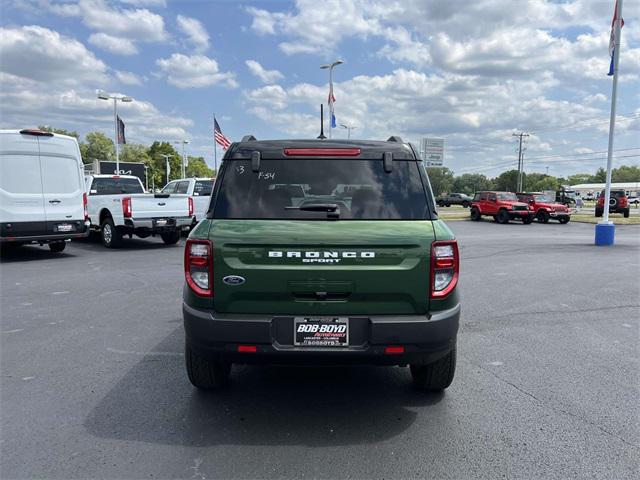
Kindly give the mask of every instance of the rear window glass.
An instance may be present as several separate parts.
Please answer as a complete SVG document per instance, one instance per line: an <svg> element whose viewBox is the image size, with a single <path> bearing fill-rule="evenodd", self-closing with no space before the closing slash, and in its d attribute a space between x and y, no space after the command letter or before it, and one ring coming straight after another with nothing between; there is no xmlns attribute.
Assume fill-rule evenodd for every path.
<svg viewBox="0 0 640 480"><path fill-rule="evenodd" d="M336 208L341 220L416 220L428 218L427 200L419 172L419 164L414 161L394 161L391 173L385 173L382 160L306 159L287 160L277 159L262 159L260 172L252 172L251 160L232 160L227 164L213 214L214 218L257 219L328 219L327 211L309 211L323 205Z"/></svg>
<svg viewBox="0 0 640 480"><path fill-rule="evenodd" d="M42 194L42 181L39 158L37 155L17 155L3 154L0 158L0 187L7 192L19 194Z"/></svg>
<svg viewBox="0 0 640 480"><path fill-rule="evenodd" d="M201 181L199 180L195 182L194 191L193 195L200 196L210 196L212 192L213 188L213 180L207 180Z"/></svg>
<svg viewBox="0 0 640 480"><path fill-rule="evenodd" d="M143 189L138 179L124 178L95 178L90 188L97 191L96 194L100 195L125 194L144 193Z"/></svg>
<svg viewBox="0 0 640 480"><path fill-rule="evenodd" d="M41 155L41 165L43 177L42 183L44 193L72 193L82 189L78 164L78 159L67 157L56 157Z"/></svg>

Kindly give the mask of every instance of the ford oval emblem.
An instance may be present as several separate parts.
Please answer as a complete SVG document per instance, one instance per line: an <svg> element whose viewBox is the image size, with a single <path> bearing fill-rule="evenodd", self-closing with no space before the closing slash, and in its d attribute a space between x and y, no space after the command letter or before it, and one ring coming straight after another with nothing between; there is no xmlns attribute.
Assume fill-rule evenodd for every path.
<svg viewBox="0 0 640 480"><path fill-rule="evenodd" d="M240 276L232 275L228 276L223 277L223 282L228 285L235 286L245 283L245 278Z"/></svg>

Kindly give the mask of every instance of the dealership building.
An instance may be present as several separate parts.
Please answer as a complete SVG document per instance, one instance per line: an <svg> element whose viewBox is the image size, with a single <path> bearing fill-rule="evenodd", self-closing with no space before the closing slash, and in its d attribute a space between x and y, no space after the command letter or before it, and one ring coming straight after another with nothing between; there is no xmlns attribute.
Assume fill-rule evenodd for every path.
<svg viewBox="0 0 640 480"><path fill-rule="evenodd" d="M586 184L571 185L569 189L574 191L582 196L583 196L589 193L596 195L605 189L605 183L590 183ZM640 192L640 182L611 182L611 189L624 189L627 195L636 194L633 196L639 196Z"/></svg>

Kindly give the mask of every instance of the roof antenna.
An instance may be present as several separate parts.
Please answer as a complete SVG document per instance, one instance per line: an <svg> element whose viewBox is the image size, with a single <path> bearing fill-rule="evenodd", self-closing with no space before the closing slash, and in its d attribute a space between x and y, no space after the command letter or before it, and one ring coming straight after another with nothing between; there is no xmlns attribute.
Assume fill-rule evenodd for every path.
<svg viewBox="0 0 640 480"><path fill-rule="evenodd" d="M316 138L321 139L326 139L326 137L324 134L323 125L324 127L324 119L323 108L323 104L321 104L320 113L321 120L320 131L320 135Z"/></svg>

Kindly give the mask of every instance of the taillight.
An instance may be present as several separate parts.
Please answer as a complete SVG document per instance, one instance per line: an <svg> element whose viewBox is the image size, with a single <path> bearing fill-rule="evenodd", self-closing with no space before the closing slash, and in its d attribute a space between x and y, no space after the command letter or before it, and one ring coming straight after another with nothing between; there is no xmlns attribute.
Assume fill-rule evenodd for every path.
<svg viewBox="0 0 640 480"><path fill-rule="evenodd" d="M89 217L87 207L88 201L87 194L85 193L83 193L83 203L84 215L84 219L85 221L89 219Z"/></svg>
<svg viewBox="0 0 640 480"><path fill-rule="evenodd" d="M348 157L359 156L361 152L359 148L285 148L283 153L287 156L297 156L340 157Z"/></svg>
<svg viewBox="0 0 640 480"><path fill-rule="evenodd" d="M193 200L193 198L192 197L188 197L188 216L192 216L194 211Z"/></svg>
<svg viewBox="0 0 640 480"><path fill-rule="evenodd" d="M184 263L186 282L193 292L200 296L209 297L213 297L213 289L212 285L213 277L213 254L212 243L207 240L188 239L186 243Z"/></svg>
<svg viewBox="0 0 640 480"><path fill-rule="evenodd" d="M448 241L439 241L433 242L431 249L431 277L430 294L431 298L444 298L453 291L457 284L459 273L459 256L457 240L450 240Z"/></svg>
<svg viewBox="0 0 640 480"><path fill-rule="evenodd" d="M132 206L131 197L123 197L122 202L123 216L126 218L131 218L132 216Z"/></svg>

